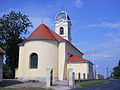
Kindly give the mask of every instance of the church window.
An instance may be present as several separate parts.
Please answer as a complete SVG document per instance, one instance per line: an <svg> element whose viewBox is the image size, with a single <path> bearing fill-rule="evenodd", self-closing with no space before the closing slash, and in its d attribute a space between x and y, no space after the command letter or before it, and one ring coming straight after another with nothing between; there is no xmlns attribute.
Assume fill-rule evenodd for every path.
<svg viewBox="0 0 120 90"><path fill-rule="evenodd" d="M30 68L33 69L37 68L38 66L38 55L36 53L32 53L30 56Z"/></svg>
<svg viewBox="0 0 120 90"><path fill-rule="evenodd" d="M60 27L60 35L64 34L64 28L62 27Z"/></svg>

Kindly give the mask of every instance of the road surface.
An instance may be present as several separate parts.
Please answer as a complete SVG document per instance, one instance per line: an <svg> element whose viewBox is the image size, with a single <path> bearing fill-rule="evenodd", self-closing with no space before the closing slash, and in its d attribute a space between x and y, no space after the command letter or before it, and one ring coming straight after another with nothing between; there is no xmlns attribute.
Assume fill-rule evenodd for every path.
<svg viewBox="0 0 120 90"><path fill-rule="evenodd" d="M111 80L107 82L102 84L96 85L85 87L72 89L70 90L120 90L120 80Z"/></svg>

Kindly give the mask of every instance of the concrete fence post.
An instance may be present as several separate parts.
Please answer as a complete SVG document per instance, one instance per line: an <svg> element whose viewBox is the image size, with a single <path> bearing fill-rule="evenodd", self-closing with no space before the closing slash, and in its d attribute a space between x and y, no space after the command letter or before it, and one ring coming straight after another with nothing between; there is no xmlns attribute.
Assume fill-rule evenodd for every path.
<svg viewBox="0 0 120 90"><path fill-rule="evenodd" d="M73 75L74 77L73 73L73 69L71 68L70 67L68 74L69 72L68 82L69 86L73 86L74 84L74 79Z"/></svg>
<svg viewBox="0 0 120 90"><path fill-rule="evenodd" d="M52 80L53 76L52 78L53 74L52 76L53 72L53 69L51 68L46 68L46 73L47 71L46 76L46 87L50 87L52 84Z"/></svg>

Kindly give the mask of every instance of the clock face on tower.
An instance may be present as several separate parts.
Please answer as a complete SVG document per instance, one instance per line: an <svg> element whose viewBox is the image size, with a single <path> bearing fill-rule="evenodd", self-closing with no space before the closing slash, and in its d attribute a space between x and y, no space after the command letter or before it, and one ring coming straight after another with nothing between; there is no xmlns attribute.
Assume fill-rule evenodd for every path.
<svg viewBox="0 0 120 90"><path fill-rule="evenodd" d="M56 18L57 21L61 19L66 19L66 14L64 13L59 13Z"/></svg>

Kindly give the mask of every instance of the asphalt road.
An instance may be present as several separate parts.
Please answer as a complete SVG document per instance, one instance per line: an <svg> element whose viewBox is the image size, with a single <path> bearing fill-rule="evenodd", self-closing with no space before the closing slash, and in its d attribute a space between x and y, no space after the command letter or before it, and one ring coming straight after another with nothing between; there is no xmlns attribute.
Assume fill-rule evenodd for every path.
<svg viewBox="0 0 120 90"><path fill-rule="evenodd" d="M120 90L120 80L111 80L103 84L96 85L85 87L72 89L70 90Z"/></svg>

